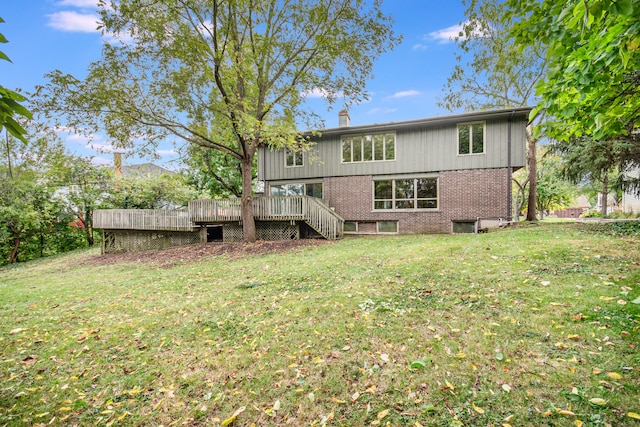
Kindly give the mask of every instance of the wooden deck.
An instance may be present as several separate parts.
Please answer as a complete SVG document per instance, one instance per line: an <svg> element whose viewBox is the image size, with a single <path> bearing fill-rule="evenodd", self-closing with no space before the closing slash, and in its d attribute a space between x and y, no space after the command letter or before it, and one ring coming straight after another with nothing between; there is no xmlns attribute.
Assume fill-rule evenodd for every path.
<svg viewBox="0 0 640 427"><path fill-rule="evenodd" d="M217 224L235 221L241 221L241 202L239 198L231 199L199 200L189 202L188 210L180 211L156 210L94 210L94 228L117 230L148 230L191 231L197 226L207 224ZM254 218L258 221L304 221L325 238L332 240L342 237L344 220L337 214L321 199L305 196L277 196L275 197L257 197L253 198Z"/></svg>

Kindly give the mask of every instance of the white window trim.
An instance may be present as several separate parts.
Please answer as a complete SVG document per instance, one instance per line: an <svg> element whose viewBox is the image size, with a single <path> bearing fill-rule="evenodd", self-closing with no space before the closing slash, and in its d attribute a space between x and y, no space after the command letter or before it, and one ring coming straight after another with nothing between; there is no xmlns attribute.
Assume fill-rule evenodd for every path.
<svg viewBox="0 0 640 427"><path fill-rule="evenodd" d="M371 212L436 212L440 211L440 184L439 176L411 176L405 177L396 176L392 177L386 177L372 180L372 201L373 203ZM396 180L406 180L409 179L436 179L437 196L436 199L437 208L417 208L417 207L406 209L399 209L395 208L396 196L395 198ZM376 209L375 206L376 199L375 198L375 183L378 181L392 181L392 199L391 199L393 208L389 209ZM414 206L417 206L417 201L418 199L415 195L413 199L414 202Z"/></svg>
<svg viewBox="0 0 640 427"><path fill-rule="evenodd" d="M396 161L397 157L397 135L395 131L391 132L380 132L365 134L356 134L342 135L340 139L340 152L341 164L355 164L368 163L391 162ZM384 159L380 160L376 160L344 161L342 148L344 143L344 138L363 137L368 136L373 137L377 135L386 135L389 134L394 134L394 140L393 144L394 148L394 159L386 159L386 142L383 146L383 155ZM354 149L353 140L350 140L351 146L351 157L353 160L353 151ZM361 144L361 151L362 159L364 156L364 146L365 145Z"/></svg>
<svg viewBox="0 0 640 427"><path fill-rule="evenodd" d="M486 125L486 121L476 121L474 122L470 122L458 123L456 127L456 150L458 156L474 156L485 155L487 146L486 133L487 126ZM471 150L473 146L473 135L472 126L478 124L483 124L483 151L479 153L472 153ZM462 126L470 126L470 131L469 148L470 152L466 154L460 153L459 128Z"/></svg>
<svg viewBox="0 0 640 427"><path fill-rule="evenodd" d="M285 168L304 167L304 153L302 152L297 152L289 149L285 147L284 152L284 164ZM293 154L294 164L292 165L288 165L287 162L288 153L292 153ZM302 164L296 165L298 164L295 164L296 155L300 154L302 160Z"/></svg>

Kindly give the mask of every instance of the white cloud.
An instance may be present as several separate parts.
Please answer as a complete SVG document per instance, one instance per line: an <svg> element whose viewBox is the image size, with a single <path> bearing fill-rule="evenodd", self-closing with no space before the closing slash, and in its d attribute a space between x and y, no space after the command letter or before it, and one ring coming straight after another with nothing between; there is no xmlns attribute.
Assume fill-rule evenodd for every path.
<svg viewBox="0 0 640 427"><path fill-rule="evenodd" d="M332 96L336 98L342 96L342 93L333 93L330 91L326 89L322 88L315 88L301 93L302 98L303 97L310 98L323 98Z"/></svg>
<svg viewBox="0 0 640 427"><path fill-rule="evenodd" d="M464 24L458 24L445 28L429 33L429 38L437 41L442 44L447 43L453 41L457 36L458 38L463 30Z"/></svg>
<svg viewBox="0 0 640 427"><path fill-rule="evenodd" d="M403 91L397 92L390 96L390 98L402 98L407 97L420 95L422 93L416 90L406 90L408 91Z"/></svg>
<svg viewBox="0 0 640 427"><path fill-rule="evenodd" d="M175 150L170 149L168 150L157 150L156 153L157 154L160 156L173 156L178 154L179 153Z"/></svg>
<svg viewBox="0 0 640 427"><path fill-rule="evenodd" d="M421 50L426 50L428 49L428 45L418 43L412 46L412 50L416 51Z"/></svg>
<svg viewBox="0 0 640 427"><path fill-rule="evenodd" d="M90 8L94 9L96 8L98 4L98 0L62 0L57 4L60 6L69 6L81 8Z"/></svg>
<svg viewBox="0 0 640 427"><path fill-rule="evenodd" d="M94 165L98 166L105 165L112 165L113 163L113 159L106 159L102 157L92 157L91 159L91 163Z"/></svg>
<svg viewBox="0 0 640 427"><path fill-rule="evenodd" d="M96 32L98 24L99 18L97 15L93 14L80 13L71 11L62 11L49 15L49 26L56 29L69 32Z"/></svg>

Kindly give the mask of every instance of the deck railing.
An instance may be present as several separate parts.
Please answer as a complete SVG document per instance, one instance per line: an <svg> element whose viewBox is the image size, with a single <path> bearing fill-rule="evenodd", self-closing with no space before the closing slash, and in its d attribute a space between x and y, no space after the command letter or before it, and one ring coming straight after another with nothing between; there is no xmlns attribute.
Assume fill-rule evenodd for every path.
<svg viewBox="0 0 640 427"><path fill-rule="evenodd" d="M336 239L342 237L342 233L344 220L332 210L320 199L307 196L272 196L270 197L255 197L253 201L254 215L255 219L261 221L304 221L327 239ZM191 218L194 223L225 222L226 221L241 220L241 201L238 197L234 199L199 200L189 202L189 210L191 214Z"/></svg>
<svg viewBox="0 0 640 427"><path fill-rule="evenodd" d="M182 231L189 231L193 230L194 226L190 218L189 211L185 210L162 210L140 209L110 209L106 210L95 210L93 214L93 224L95 228L108 229L143 230Z"/></svg>
<svg viewBox="0 0 640 427"><path fill-rule="evenodd" d="M241 198L227 199L203 200L190 201L188 210L183 211L119 209L94 211L94 227L105 229L153 230L182 231L191 231L195 224L218 223L233 221L241 221ZM320 199L307 196L276 196L272 197L255 197L253 200L254 218L259 221L304 221L324 237L332 240L342 237L344 220Z"/></svg>

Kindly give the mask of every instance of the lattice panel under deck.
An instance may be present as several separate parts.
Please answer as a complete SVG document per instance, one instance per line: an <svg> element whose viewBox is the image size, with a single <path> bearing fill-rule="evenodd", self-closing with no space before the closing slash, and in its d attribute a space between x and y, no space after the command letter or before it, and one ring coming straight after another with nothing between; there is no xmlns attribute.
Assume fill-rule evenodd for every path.
<svg viewBox="0 0 640 427"><path fill-rule="evenodd" d="M281 240L296 240L300 238L300 229L298 223L282 222L256 222L256 232L258 239L270 241ZM243 237L242 225L237 223L228 223L223 225L223 242L233 242L242 241Z"/></svg>
<svg viewBox="0 0 640 427"><path fill-rule="evenodd" d="M124 231L105 230L102 248L103 253L135 252L138 251L163 249L164 248L200 243L201 240L199 231L191 232L162 231L140 231L122 230Z"/></svg>

